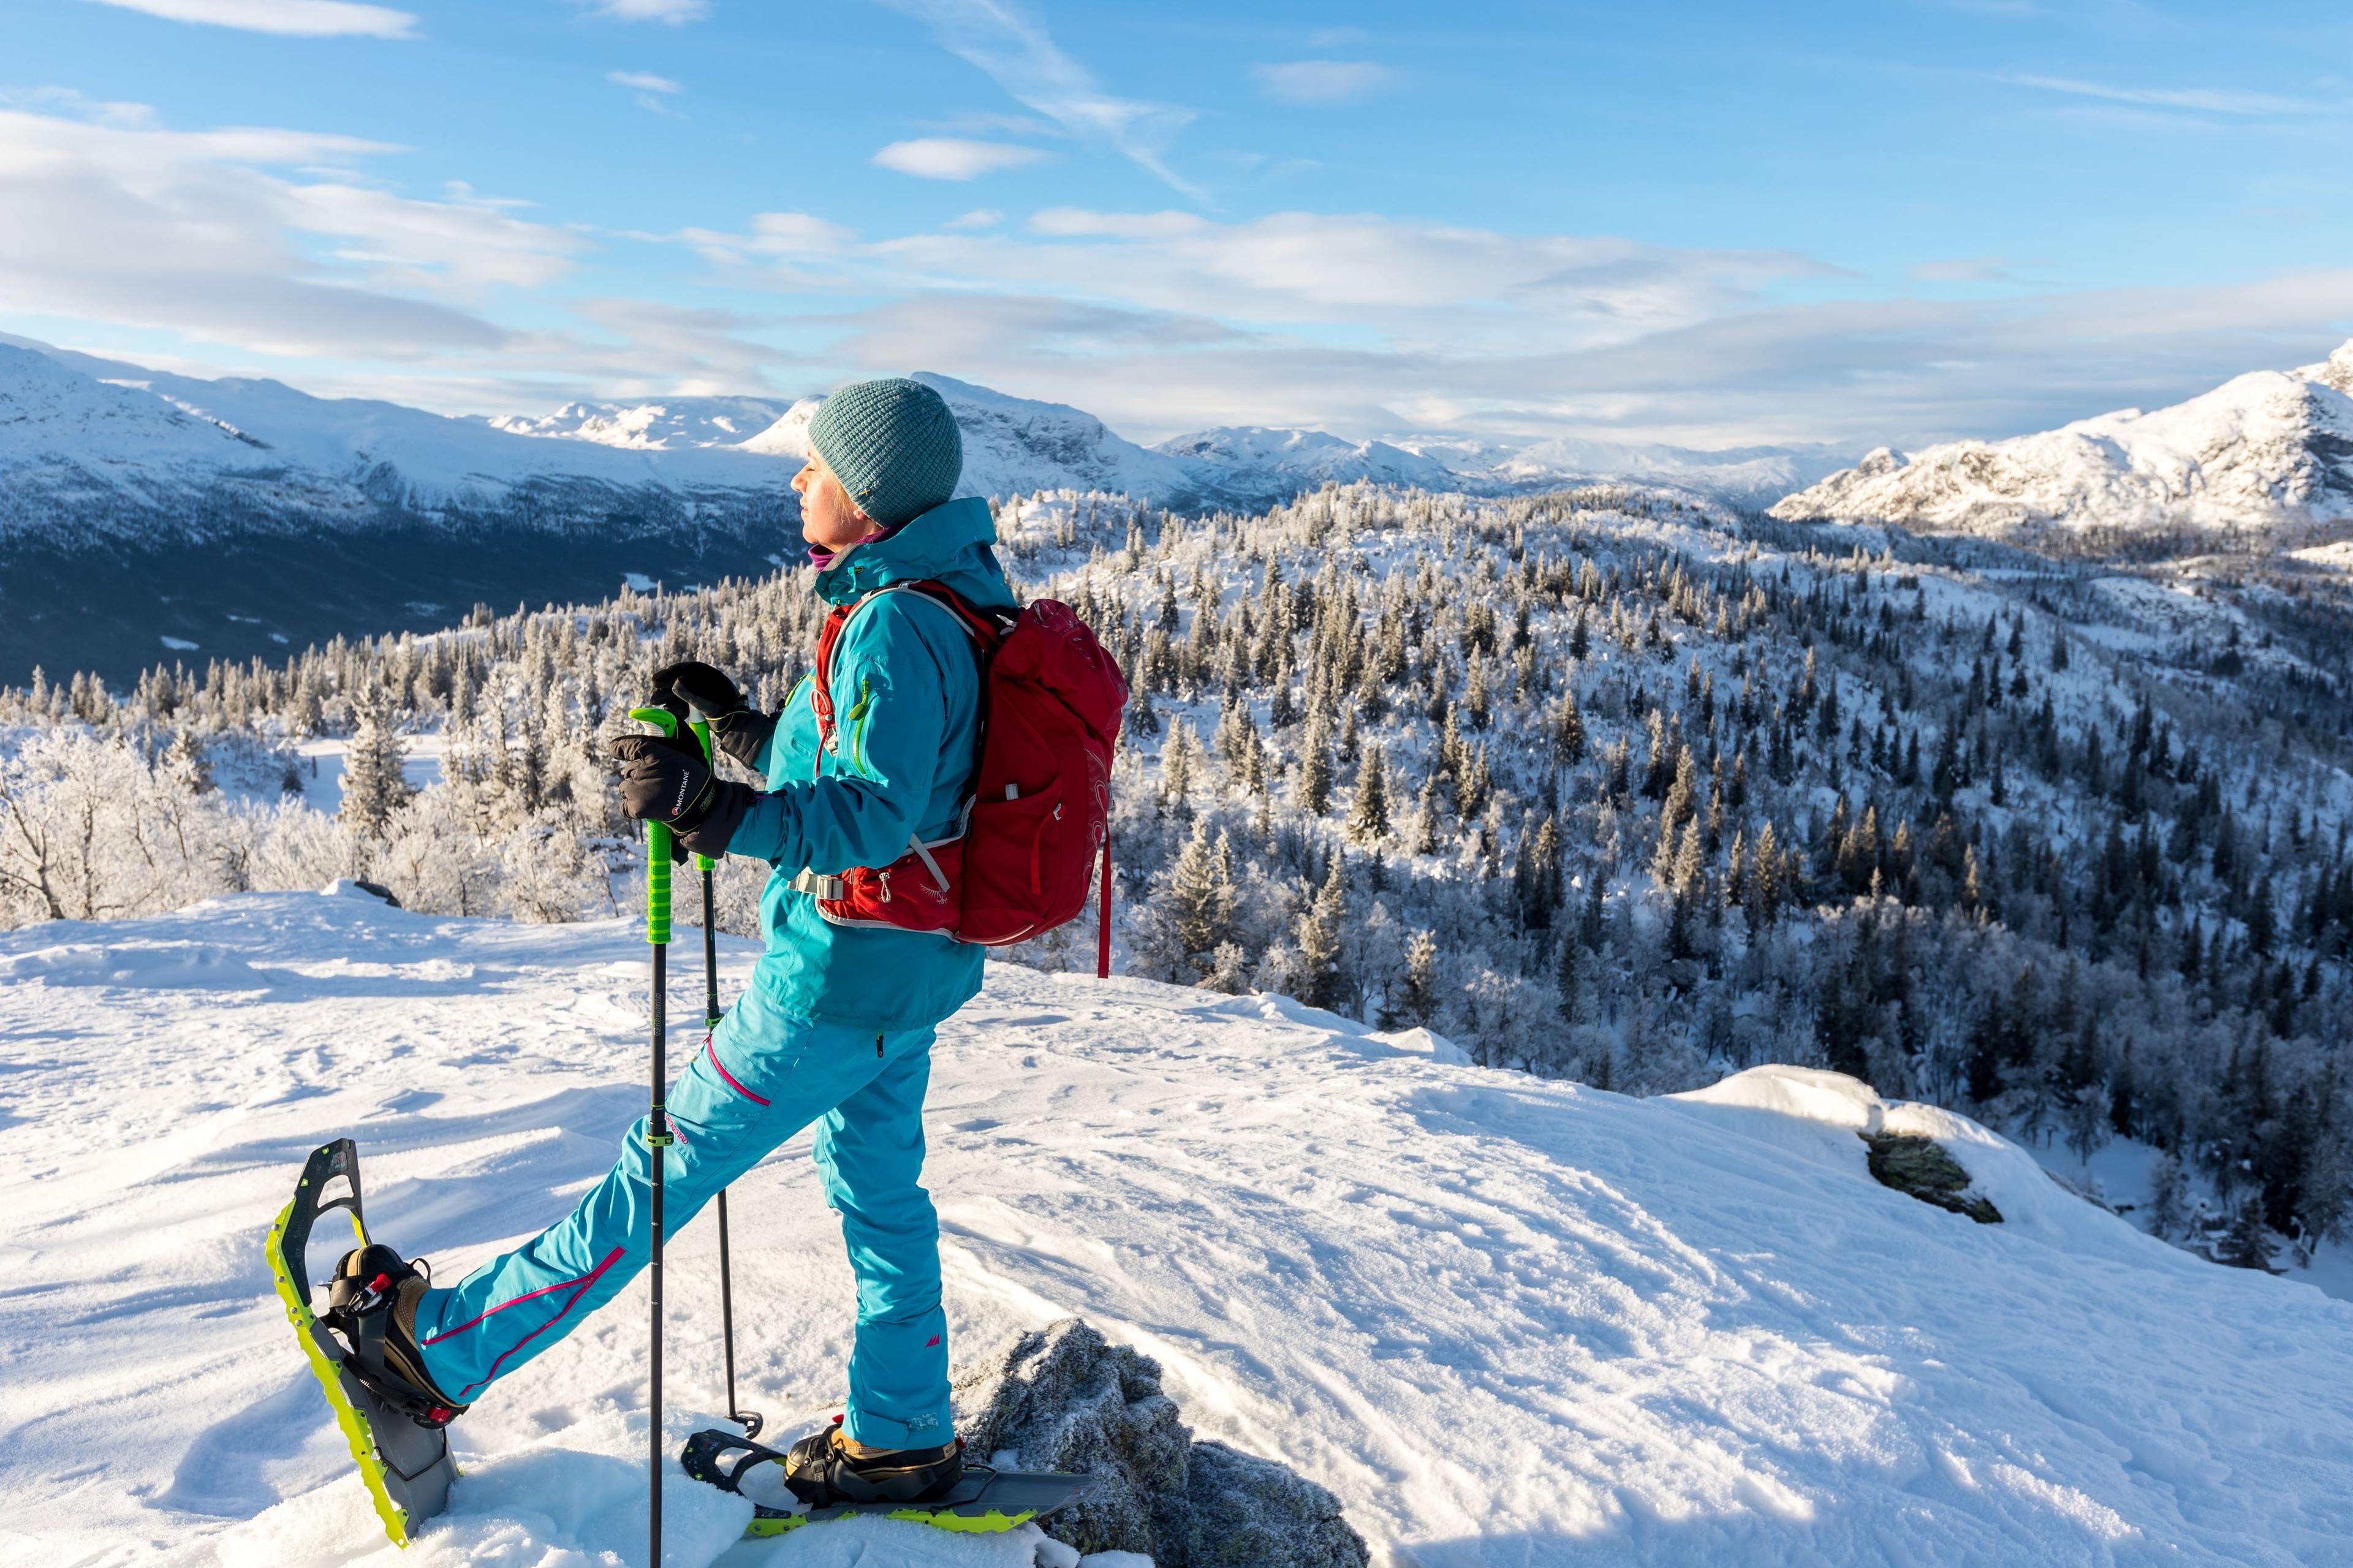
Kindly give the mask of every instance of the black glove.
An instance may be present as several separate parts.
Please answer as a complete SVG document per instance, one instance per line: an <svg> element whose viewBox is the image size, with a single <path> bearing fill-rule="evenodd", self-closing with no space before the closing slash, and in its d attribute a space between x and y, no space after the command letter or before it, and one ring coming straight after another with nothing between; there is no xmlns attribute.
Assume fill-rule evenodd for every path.
<svg viewBox="0 0 2353 1568"><path fill-rule="evenodd" d="M697 661L680 661L659 668L653 677L656 702L686 721L691 712L709 721L715 745L755 774L763 772L762 760L777 719L751 711L741 690L728 676L712 666Z"/></svg>
<svg viewBox="0 0 2353 1568"><path fill-rule="evenodd" d="M715 858L723 854L754 793L746 786L718 779L691 739L640 734L617 737L609 745L610 753L620 765L619 785L624 813L633 819L665 822L672 828L679 847Z"/></svg>

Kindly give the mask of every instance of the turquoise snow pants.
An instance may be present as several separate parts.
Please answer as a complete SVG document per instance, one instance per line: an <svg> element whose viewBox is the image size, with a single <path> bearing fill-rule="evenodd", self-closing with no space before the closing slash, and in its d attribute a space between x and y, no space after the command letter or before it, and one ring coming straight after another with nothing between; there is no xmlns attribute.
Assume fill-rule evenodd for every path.
<svg viewBox="0 0 2353 1568"><path fill-rule="evenodd" d="M844 1428L852 1440L883 1448L936 1447L953 1438L935 1212L919 1179L924 1151L922 1110L928 1081L932 1027L886 1034L831 1024L795 1023L750 1048L732 1038L729 1017L702 1046L667 1102L676 1138L664 1168L664 1236L676 1235L716 1194L799 1130L816 1121L815 1147L828 1202L839 1214L857 1286L857 1321ZM427 1370L443 1391L466 1403L550 1347L624 1288L649 1259L650 1172L642 1117L627 1134L619 1160L569 1215L525 1245L479 1268L451 1288L428 1290L419 1306L415 1327Z"/></svg>

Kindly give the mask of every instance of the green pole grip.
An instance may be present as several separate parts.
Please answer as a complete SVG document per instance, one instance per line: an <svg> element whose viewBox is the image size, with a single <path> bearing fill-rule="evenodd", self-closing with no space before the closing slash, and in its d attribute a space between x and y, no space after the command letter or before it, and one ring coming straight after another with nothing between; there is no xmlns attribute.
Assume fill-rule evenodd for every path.
<svg viewBox="0 0 2353 1568"><path fill-rule="evenodd" d="M715 759L708 720L697 716L689 726L697 738L706 762L716 771ZM698 871L707 872L713 868L714 861L709 857L697 853L693 858Z"/></svg>
<svg viewBox="0 0 2353 1568"><path fill-rule="evenodd" d="M667 945L670 940L670 888L673 854L671 828L665 823L649 821L646 825L648 851L646 940L652 945ZM654 725L666 735L676 736L677 716L661 708L646 708L630 710L629 718Z"/></svg>

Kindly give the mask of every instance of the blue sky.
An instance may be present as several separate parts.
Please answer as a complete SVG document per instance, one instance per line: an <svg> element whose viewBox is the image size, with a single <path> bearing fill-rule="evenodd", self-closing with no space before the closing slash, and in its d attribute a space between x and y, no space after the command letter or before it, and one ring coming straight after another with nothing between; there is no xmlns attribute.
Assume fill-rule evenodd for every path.
<svg viewBox="0 0 2353 1568"><path fill-rule="evenodd" d="M1140 439L1223 423L1306 424L1361 436L1572 434L1709 446L1998 435L2196 392L2237 371L2320 359L2353 325L2353 14L2327 4L2240 6L1997 0L1854 5L1089 5L982 0L745 1L12 0L0 97L0 328L197 374L269 374L322 394L382 395L455 412L537 412L568 398L817 390L856 374L928 369L1088 408Z"/></svg>

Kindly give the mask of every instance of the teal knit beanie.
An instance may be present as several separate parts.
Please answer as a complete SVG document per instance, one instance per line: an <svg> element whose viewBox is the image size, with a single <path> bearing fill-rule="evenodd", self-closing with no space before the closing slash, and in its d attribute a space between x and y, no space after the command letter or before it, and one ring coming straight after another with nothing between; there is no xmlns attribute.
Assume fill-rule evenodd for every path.
<svg viewBox="0 0 2353 1568"><path fill-rule="evenodd" d="M913 379L891 378L849 384L824 399L808 426L808 440L861 511L886 529L895 529L951 499L960 477L963 458L960 433L954 416L938 392Z"/></svg>

